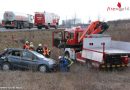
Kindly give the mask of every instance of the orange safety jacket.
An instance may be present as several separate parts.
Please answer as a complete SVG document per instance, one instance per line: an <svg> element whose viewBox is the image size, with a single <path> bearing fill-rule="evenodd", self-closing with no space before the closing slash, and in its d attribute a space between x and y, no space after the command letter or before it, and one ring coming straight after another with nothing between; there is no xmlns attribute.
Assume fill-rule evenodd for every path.
<svg viewBox="0 0 130 90"><path fill-rule="evenodd" d="M29 50L34 51L34 48L30 47Z"/></svg>
<svg viewBox="0 0 130 90"><path fill-rule="evenodd" d="M30 48L29 45L25 44L24 43L23 49L29 49Z"/></svg>
<svg viewBox="0 0 130 90"><path fill-rule="evenodd" d="M45 55L49 55L49 49L47 48L45 49L44 47L43 52L44 57Z"/></svg>

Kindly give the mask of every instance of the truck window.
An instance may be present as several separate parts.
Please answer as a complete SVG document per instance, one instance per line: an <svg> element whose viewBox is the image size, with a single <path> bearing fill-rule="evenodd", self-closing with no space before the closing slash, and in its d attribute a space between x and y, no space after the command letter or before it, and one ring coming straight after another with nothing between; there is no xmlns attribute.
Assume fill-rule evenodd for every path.
<svg viewBox="0 0 130 90"><path fill-rule="evenodd" d="M73 39L74 37L74 33L70 33L70 39Z"/></svg>
<svg viewBox="0 0 130 90"><path fill-rule="evenodd" d="M36 17L43 17L43 15L41 14L36 14Z"/></svg>
<svg viewBox="0 0 130 90"><path fill-rule="evenodd" d="M72 33L66 32L65 34L65 38L68 39L73 39L74 37L74 33Z"/></svg>
<svg viewBox="0 0 130 90"><path fill-rule="evenodd" d="M82 32L79 32L78 35L78 41L82 35Z"/></svg>

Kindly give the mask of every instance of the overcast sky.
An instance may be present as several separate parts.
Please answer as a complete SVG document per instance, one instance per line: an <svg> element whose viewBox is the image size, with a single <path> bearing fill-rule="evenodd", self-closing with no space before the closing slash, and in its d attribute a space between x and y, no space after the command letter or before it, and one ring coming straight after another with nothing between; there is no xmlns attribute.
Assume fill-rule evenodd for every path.
<svg viewBox="0 0 130 90"><path fill-rule="evenodd" d="M34 14L34 12L45 12L43 11L49 12L53 12L57 14L61 17L61 20L65 19L74 18L76 16L77 18L81 18L82 22L88 22L89 18L90 19L93 21L98 19L108 21L108 20L125 19L130 19L130 0L0 0L0 13L4 12L5 11L11 11L25 13L30 14ZM117 8L117 3L120 2L121 2L121 6L122 8L129 7L129 10L119 11L107 11L107 9L108 7Z"/></svg>

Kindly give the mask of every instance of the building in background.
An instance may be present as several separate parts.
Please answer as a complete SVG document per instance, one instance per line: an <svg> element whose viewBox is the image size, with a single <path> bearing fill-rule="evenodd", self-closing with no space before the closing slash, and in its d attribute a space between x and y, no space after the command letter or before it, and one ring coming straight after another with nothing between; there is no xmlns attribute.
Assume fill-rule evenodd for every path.
<svg viewBox="0 0 130 90"><path fill-rule="evenodd" d="M0 12L0 27L2 27L2 23L3 13Z"/></svg>
<svg viewBox="0 0 130 90"><path fill-rule="evenodd" d="M77 18L72 19L62 20L62 26L66 28L70 28L74 26L78 26L76 25L81 24L81 19Z"/></svg>

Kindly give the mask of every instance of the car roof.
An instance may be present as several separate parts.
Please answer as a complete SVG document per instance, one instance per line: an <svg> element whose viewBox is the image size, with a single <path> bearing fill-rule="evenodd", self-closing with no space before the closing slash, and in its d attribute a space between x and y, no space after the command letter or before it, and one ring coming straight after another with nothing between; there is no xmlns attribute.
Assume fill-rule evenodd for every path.
<svg viewBox="0 0 130 90"><path fill-rule="evenodd" d="M7 50L20 50L20 51L25 49L19 48L7 48Z"/></svg>

